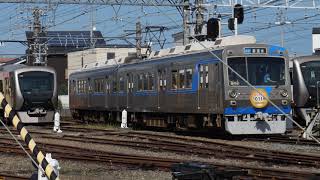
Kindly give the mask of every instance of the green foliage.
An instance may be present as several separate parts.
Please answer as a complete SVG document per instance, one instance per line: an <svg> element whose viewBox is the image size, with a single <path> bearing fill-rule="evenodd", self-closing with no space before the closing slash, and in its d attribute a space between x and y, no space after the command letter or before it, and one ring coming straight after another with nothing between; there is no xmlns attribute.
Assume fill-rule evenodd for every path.
<svg viewBox="0 0 320 180"><path fill-rule="evenodd" d="M65 82L58 85L58 95L67 95L68 93L68 86L67 82Z"/></svg>

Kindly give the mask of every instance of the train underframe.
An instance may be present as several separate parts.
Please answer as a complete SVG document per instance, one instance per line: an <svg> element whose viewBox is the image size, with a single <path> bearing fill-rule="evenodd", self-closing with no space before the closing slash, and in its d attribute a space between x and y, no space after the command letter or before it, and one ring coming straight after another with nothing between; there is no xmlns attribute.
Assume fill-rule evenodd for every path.
<svg viewBox="0 0 320 180"><path fill-rule="evenodd" d="M210 128L219 128L224 130L231 134L237 135L246 134L280 134L285 133L287 128L287 124L286 119L284 115L270 115L269 119L261 119L257 118L253 115L248 114L248 115L225 116L222 114L182 114L172 113L128 112L128 123L134 126L143 127L147 127L164 128L178 130L193 130L198 129L198 130ZM72 110L73 117L87 123L88 122L104 123L113 122L121 122L121 111L114 111L110 112L102 111L76 110Z"/></svg>
<svg viewBox="0 0 320 180"><path fill-rule="evenodd" d="M46 113L38 114L32 114L32 115L27 111L17 111L17 113L20 119L23 123L52 123L54 118L54 111L46 111Z"/></svg>

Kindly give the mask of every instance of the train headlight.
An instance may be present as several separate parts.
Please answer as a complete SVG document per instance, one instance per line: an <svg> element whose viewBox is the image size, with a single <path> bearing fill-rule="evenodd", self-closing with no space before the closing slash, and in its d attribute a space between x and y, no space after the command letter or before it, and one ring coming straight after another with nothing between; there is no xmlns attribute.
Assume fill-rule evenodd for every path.
<svg viewBox="0 0 320 180"><path fill-rule="evenodd" d="M286 97L288 97L288 91L284 89L280 91L281 96Z"/></svg>
<svg viewBox="0 0 320 180"><path fill-rule="evenodd" d="M237 97L239 93L237 92L235 91L237 90L230 90L229 92L229 96L232 98L236 98Z"/></svg>

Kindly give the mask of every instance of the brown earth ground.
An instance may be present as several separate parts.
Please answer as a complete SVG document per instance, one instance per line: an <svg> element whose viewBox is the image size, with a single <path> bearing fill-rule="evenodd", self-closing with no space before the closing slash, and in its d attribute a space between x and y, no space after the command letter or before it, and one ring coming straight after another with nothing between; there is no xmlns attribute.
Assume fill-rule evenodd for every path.
<svg viewBox="0 0 320 180"><path fill-rule="evenodd" d="M58 159L61 167L60 172L60 179L81 180L89 179L96 180L110 180L114 179L129 180L161 180L172 179L171 172L167 172L156 170L142 170L137 167L122 167L115 165L111 162L107 164L99 163L99 164L88 162L71 161L62 159ZM205 159L200 157L166 152L161 152L138 150L125 147L106 145L101 145L75 142L69 143L71 142L60 140L51 140L39 137L30 133L36 142L47 142L54 143L58 145L68 144L73 146L110 152L118 152L130 154L138 154L156 157L178 158L193 161L216 162L231 164L238 164L245 163L238 160L226 159L214 159L216 158ZM12 174L21 176L30 177L35 169L32 165L30 160L27 155L23 156L18 156L7 154L0 154L0 173ZM313 153L320 154L320 147L296 145L287 145L275 143L257 142L247 142L234 140L212 139L201 137L192 137L195 138L220 142L226 142L232 144L263 148L268 150L277 150L295 152ZM43 132L49 132L55 134L49 129L45 130L44 128L36 126L28 126L27 130L35 130ZM107 126L105 125L101 126L95 125L94 128L112 129L118 131L124 131L123 130L113 126ZM260 166L264 167L269 165L259 162L244 162L248 165ZM71 134L83 137L84 133L70 132L65 131L61 134ZM176 136L174 133L166 132L148 132L150 133L171 135ZM302 170L302 167L278 167L285 169L292 169ZM107 136L103 137L97 134L93 135L87 134L84 136L93 137L109 138ZM309 171L318 171L320 169L308 168ZM112 139L124 139L124 137L112 137ZM0 134L0 136L10 136L7 134ZM126 131L131 131L129 128ZM54 154L51 155L54 159Z"/></svg>

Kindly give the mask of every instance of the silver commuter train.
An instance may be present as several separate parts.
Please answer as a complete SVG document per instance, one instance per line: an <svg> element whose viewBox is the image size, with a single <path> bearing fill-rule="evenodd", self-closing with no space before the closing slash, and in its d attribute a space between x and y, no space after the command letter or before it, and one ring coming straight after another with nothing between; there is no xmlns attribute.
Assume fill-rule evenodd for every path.
<svg viewBox="0 0 320 180"><path fill-rule="evenodd" d="M320 57L318 53L313 55L297 57L292 59L291 72L292 79L293 99L293 104L294 114L293 114L295 118L302 126L306 126L307 132L312 133L314 127L319 126L319 124L315 124L317 119L315 118L320 109ZM309 137L305 132L303 137Z"/></svg>
<svg viewBox="0 0 320 180"><path fill-rule="evenodd" d="M185 128L195 128L220 127L232 134L265 134L284 133L286 129L286 119L285 114L290 114L291 108L290 103L291 97L288 62L288 53L284 48L265 44L257 44L253 36L238 36L221 38L213 42L203 42L211 48L209 49L257 88L262 93L279 106L282 112L270 104L258 93L253 90L206 50L198 44L193 44L156 52L150 58L143 60L136 60L118 65L118 64L89 69L71 73L69 79L70 86L69 90L70 108L74 117L83 119L102 120L115 119L123 109L127 110L130 118L129 122L138 123L147 126ZM266 71L268 70L270 82L263 82ZM185 50L179 52L179 48Z"/></svg>
<svg viewBox="0 0 320 180"><path fill-rule="evenodd" d="M9 104L10 104L17 113L23 123L34 123L53 122L54 110L57 103L56 75L55 69L49 67L39 66L28 66L20 64L13 64L11 65L5 65L0 68L0 90L4 95ZM2 109L1 110L2 116L6 118L8 115L4 113Z"/></svg>

